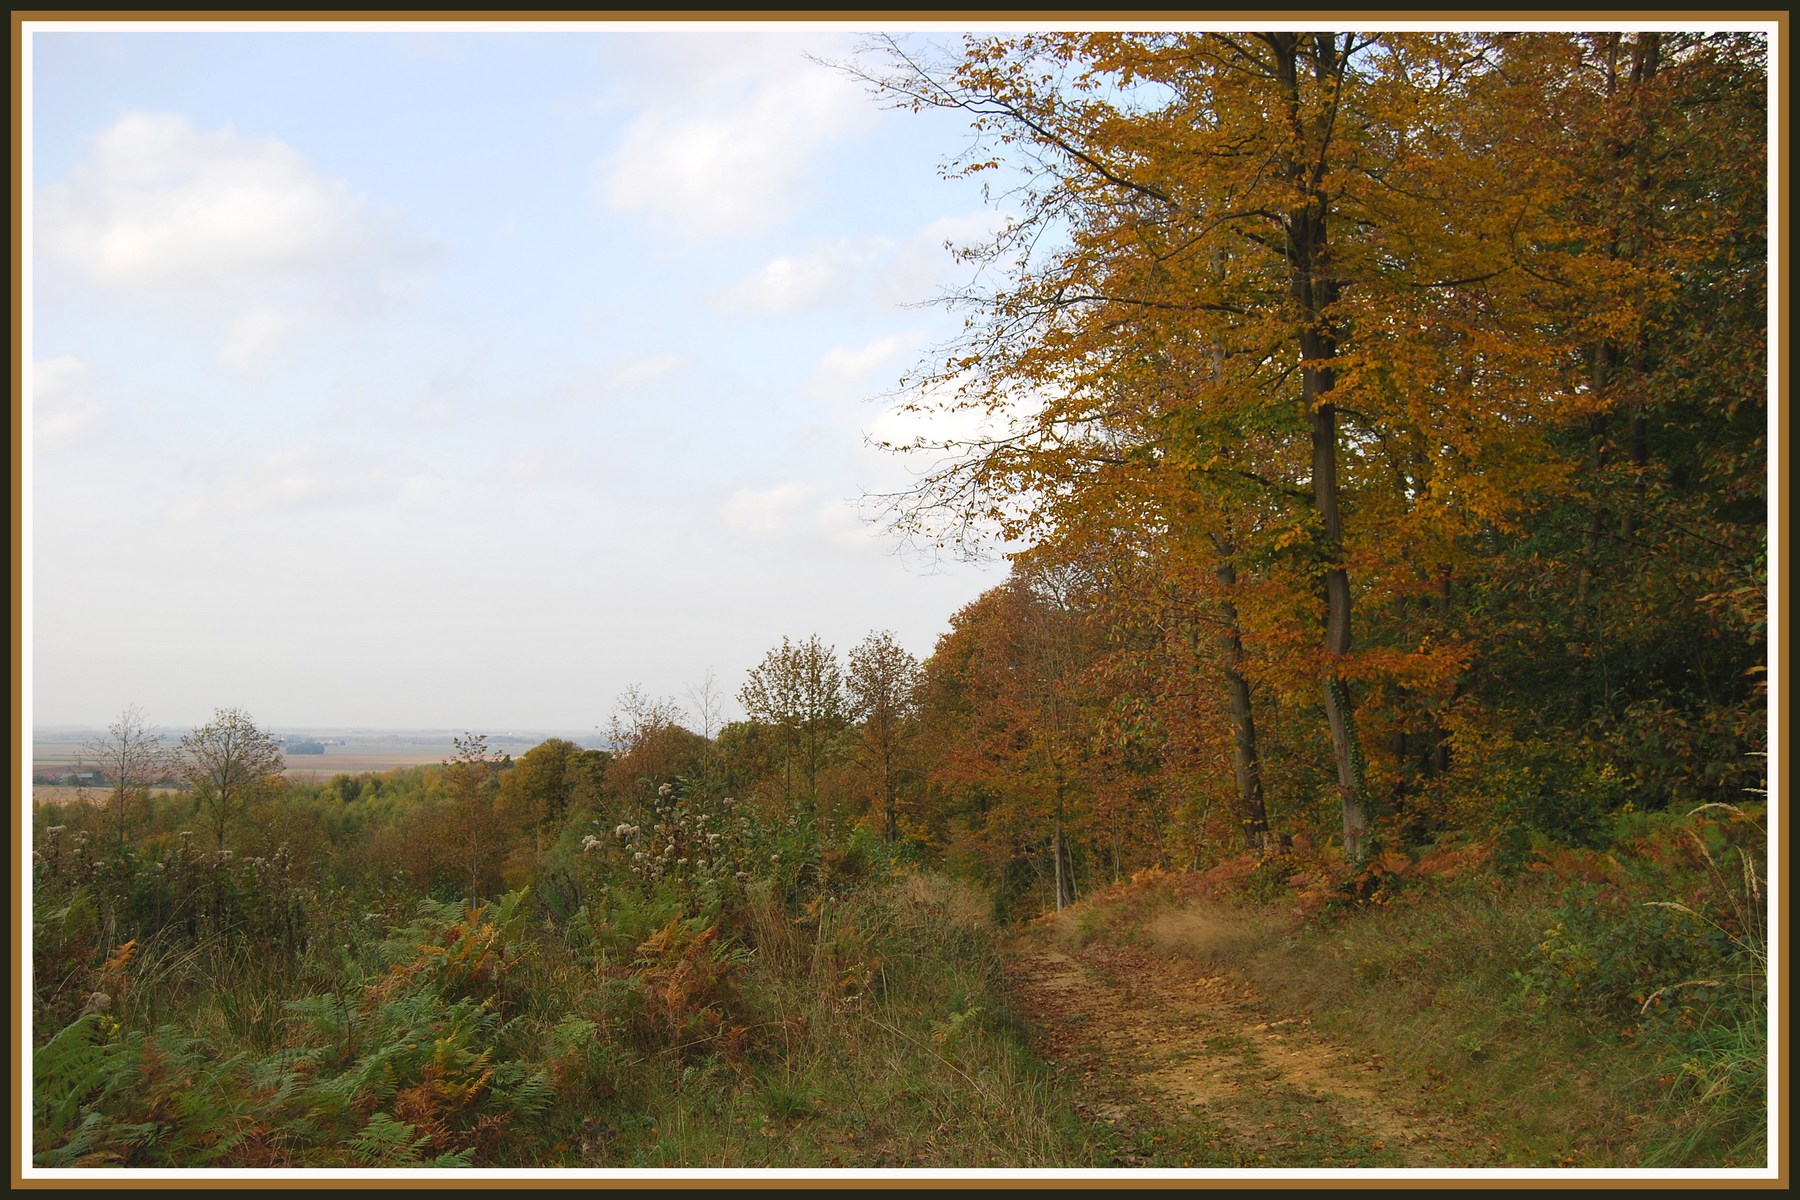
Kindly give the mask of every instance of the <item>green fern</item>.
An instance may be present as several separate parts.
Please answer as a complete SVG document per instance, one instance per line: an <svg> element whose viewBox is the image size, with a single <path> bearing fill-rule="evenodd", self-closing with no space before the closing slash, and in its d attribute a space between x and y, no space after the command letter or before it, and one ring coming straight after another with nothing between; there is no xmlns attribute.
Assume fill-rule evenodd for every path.
<svg viewBox="0 0 1800 1200"><path fill-rule="evenodd" d="M126 1055L121 1044L103 1038L97 1014L89 1012L72 1021L33 1054L33 1082L34 1120L40 1137L46 1137L54 1144L81 1122L83 1105L113 1082Z"/></svg>
<svg viewBox="0 0 1800 1200"><path fill-rule="evenodd" d="M529 1071L524 1064L516 1061L509 1061L496 1068L493 1084L493 1102L489 1107L503 1108L523 1117L534 1117L548 1110L556 1098L555 1088L549 1076L541 1071Z"/></svg>
<svg viewBox="0 0 1800 1200"><path fill-rule="evenodd" d="M430 1142L429 1136L414 1137L414 1126L398 1121L383 1110L372 1114L364 1128L350 1140L350 1150L360 1164L372 1166L409 1166L418 1164L421 1152Z"/></svg>

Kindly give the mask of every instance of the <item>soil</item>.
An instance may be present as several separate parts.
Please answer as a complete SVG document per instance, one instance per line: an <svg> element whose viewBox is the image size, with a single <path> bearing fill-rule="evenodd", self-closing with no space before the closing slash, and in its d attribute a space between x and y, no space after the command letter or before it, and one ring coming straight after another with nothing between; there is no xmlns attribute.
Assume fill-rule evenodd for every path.
<svg viewBox="0 0 1800 1200"><path fill-rule="evenodd" d="M1052 919L1024 930L1006 948L1008 982L1014 1006L1032 1031L1034 1048L1076 1092L1075 1108L1094 1124L1103 1152L1118 1166L1383 1167L1468 1167L1494 1165L1493 1147L1433 1101L1435 1088L1399 1085L1382 1060L1320 1036L1304 1016L1291 1013L1241 979L1162 946L1081 945Z"/></svg>

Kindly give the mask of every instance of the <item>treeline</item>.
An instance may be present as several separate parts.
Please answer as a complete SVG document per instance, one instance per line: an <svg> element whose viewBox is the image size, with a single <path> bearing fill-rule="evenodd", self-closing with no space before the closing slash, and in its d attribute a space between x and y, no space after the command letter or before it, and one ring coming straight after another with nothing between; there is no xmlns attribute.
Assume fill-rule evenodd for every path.
<svg viewBox="0 0 1800 1200"><path fill-rule="evenodd" d="M475 744L443 773L467 896L527 878L521 847L549 842L572 802L614 809L631 788L678 778L979 866L990 880L1048 882L1051 903L1142 865L1193 866L1235 845L1262 852L1311 845L1341 878L1446 836L1594 840L1615 812L1741 800L1760 780L1766 743L1767 431L1766 40L1750 33L1038 34L967 41L961 59L932 64L889 42L855 69L893 104L966 112L977 136L950 169L1006 181L1013 219L990 244L967 249L999 286L958 296L967 333L909 381L939 467L893 505L900 530L947 540L1013 539L1014 578L961 612L927 663L875 634L841 661L815 638L775 647L736 693L747 719L727 724L710 678L692 713L632 690L622 700L610 757L541 746L509 771ZM187 773L216 851L279 749L226 709L184 744ZM141 765L114 768L116 836ZM111 740L115 759L136 745L128 727Z"/></svg>
<svg viewBox="0 0 1800 1200"><path fill-rule="evenodd" d="M990 243L966 249L994 283L953 297L967 332L917 368L910 404L935 468L891 509L898 530L947 543L1006 537L1021 546L1012 583L961 613L929 666L930 820L960 822L994 863L1052 859L1064 884L1234 841L1257 850L1310 839L1340 877L1378 868L1383 855L1452 835L1592 841L1618 811L1741 801L1760 782L1767 735L1767 41L1753 33L1207 33L1037 34L969 40L959 59L933 64L891 41L855 71L894 105L966 113L977 135L949 170L995 182L1015 216Z"/></svg>

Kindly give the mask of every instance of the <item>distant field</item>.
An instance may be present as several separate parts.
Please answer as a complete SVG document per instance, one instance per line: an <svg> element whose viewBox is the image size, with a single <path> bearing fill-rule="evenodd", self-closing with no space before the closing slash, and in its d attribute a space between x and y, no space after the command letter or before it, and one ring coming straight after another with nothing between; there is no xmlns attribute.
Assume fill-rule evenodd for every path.
<svg viewBox="0 0 1800 1200"><path fill-rule="evenodd" d="M324 755L308 755L291 754L286 757L287 776L356 774L388 771L395 768L440 763L454 754L454 748L450 743L436 744L416 744L327 746Z"/></svg>
<svg viewBox="0 0 1800 1200"><path fill-rule="evenodd" d="M49 803L66 803L84 798L89 802L97 805L105 803L110 793L103 787L89 787L85 789L61 785L33 785L32 790L33 805ZM173 794L175 789L158 788L152 790L157 794Z"/></svg>
<svg viewBox="0 0 1800 1200"><path fill-rule="evenodd" d="M32 745L32 761L34 769L42 769L47 767L70 768L82 758L82 746L80 742L66 741L34 741Z"/></svg>
<svg viewBox="0 0 1800 1200"><path fill-rule="evenodd" d="M286 756L286 774L289 778L328 777L340 774L378 773L402 767L438 764L456 754L452 741L372 741L352 741L345 745L327 745L322 755L290 754ZM81 743L72 741L38 741L33 743L32 764L34 770L72 771L82 757ZM517 758L538 742L489 743L490 753L505 753ZM63 790L73 793L75 789L37 788L35 794Z"/></svg>

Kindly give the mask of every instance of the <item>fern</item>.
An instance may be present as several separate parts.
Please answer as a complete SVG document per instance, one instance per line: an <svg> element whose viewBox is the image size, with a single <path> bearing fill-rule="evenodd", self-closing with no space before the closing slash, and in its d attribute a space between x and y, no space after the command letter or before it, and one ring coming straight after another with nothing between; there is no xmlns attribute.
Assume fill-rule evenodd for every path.
<svg viewBox="0 0 1800 1200"><path fill-rule="evenodd" d="M421 1150L429 1145L429 1137L414 1137L414 1126L397 1120L384 1111L375 1111L363 1129L350 1140L351 1153L361 1164L373 1166L405 1166L418 1164Z"/></svg>
<svg viewBox="0 0 1800 1200"><path fill-rule="evenodd" d="M40 1133L57 1138L78 1122L82 1103L101 1089L117 1070L117 1050L99 1036L98 1015L90 1012L72 1021L33 1054L33 1085L34 1119Z"/></svg>
<svg viewBox="0 0 1800 1200"><path fill-rule="evenodd" d="M429 1160L422 1161L419 1165L428 1167L441 1168L465 1168L472 1165L473 1148L466 1147L457 1151L441 1154Z"/></svg>
<svg viewBox="0 0 1800 1200"><path fill-rule="evenodd" d="M97 1111L89 1111L61 1145L38 1151L33 1155L33 1164L43 1167L97 1166L119 1161L119 1156L109 1150L95 1151L95 1145L103 1131L110 1134L109 1123L103 1114Z"/></svg>
<svg viewBox="0 0 1800 1200"><path fill-rule="evenodd" d="M307 997L287 1001L284 1006L293 1019L304 1022L317 1031L338 1039L343 1039L348 1018L348 1007L338 996L324 995Z"/></svg>
<svg viewBox="0 0 1800 1200"><path fill-rule="evenodd" d="M533 1117L547 1111L556 1098L555 1088L549 1076L541 1071L528 1071L524 1064L510 1060L496 1069L493 1081L494 1107L503 1107L522 1117Z"/></svg>

